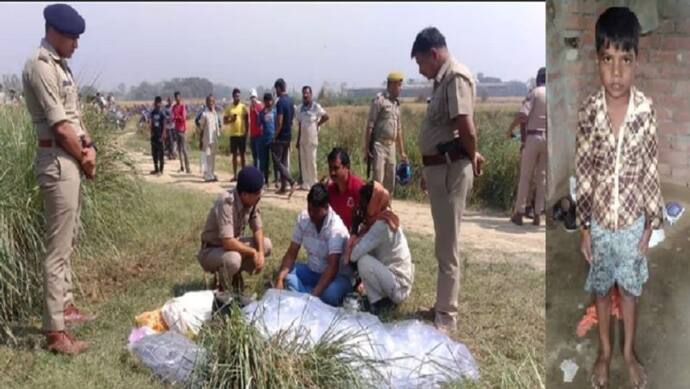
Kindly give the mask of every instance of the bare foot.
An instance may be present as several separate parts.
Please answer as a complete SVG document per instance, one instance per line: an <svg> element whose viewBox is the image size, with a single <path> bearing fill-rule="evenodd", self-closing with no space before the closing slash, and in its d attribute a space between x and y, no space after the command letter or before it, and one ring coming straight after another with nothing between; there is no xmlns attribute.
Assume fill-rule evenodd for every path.
<svg viewBox="0 0 690 389"><path fill-rule="evenodd" d="M610 358L600 354L597 359L593 367L593 372L591 377L592 387L596 389L602 388L608 388Z"/></svg>
<svg viewBox="0 0 690 389"><path fill-rule="evenodd" d="M625 358L626 368L627 366L630 381L633 388L643 388L646 386L647 380L646 374L643 367L635 356L629 358Z"/></svg>

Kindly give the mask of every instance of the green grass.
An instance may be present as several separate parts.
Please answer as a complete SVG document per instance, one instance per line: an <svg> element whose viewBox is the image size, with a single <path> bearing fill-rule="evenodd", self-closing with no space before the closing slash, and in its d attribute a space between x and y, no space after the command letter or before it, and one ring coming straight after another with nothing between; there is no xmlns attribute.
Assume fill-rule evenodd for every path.
<svg viewBox="0 0 690 389"><path fill-rule="evenodd" d="M37 145L35 130L25 109L0 107L0 209L0 297L0 343L15 341L12 329L13 322L23 320L40 311L42 304L42 264L44 252L43 243L43 205L33 168ZM117 256L116 238L136 224L136 208L140 194L138 184L131 174L135 168L128 159L125 151L116 144L116 133L100 116L87 108L83 122L100 148L97 158L97 179L93 181L83 180L81 227L78 250L84 253ZM123 213L122 209L130 209L129 213Z"/></svg>
<svg viewBox="0 0 690 389"><path fill-rule="evenodd" d="M93 343L90 351L73 359L49 354L41 349L43 338L37 333L40 323L38 314L26 320L18 336L19 345L15 347L0 346L0 387L38 388L99 387L127 388L162 387L147 371L139 367L124 349L135 314L160 307L172 296L203 288L203 274L195 257L199 242L199 234L214 196L153 184L143 184L140 201L145 207L136 224L117 237L118 255L83 253L75 258L75 271L80 278L83 292L77 296L77 302L100 314L97 321L78 330L76 335ZM507 257L506 264L469 263L463 272L460 300L460 325L453 337L467 345L477 360L482 377L480 382L468 387L489 388L537 388L544 374L543 361L544 331L544 275L527 267L510 265ZM396 312L382 318L388 320L415 318L420 307L432 305L435 297L436 267L431 239L410 233L408 238L417 270L412 293ZM295 213L281 209L263 208L266 233L274 242L274 251L268 259L266 268L261 275L245 278L249 291L262 292L265 281L273 275L289 243Z"/></svg>

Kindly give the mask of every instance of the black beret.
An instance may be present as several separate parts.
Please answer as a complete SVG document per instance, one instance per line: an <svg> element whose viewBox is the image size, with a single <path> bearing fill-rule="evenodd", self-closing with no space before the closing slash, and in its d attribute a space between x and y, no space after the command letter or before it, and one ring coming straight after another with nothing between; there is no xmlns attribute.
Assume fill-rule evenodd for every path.
<svg viewBox="0 0 690 389"><path fill-rule="evenodd" d="M54 4L47 6L44 10L44 16L46 23L62 34L74 37L77 37L85 32L85 21L81 15L73 8L66 4Z"/></svg>
<svg viewBox="0 0 690 389"><path fill-rule="evenodd" d="M238 192L253 193L257 193L263 188L264 178L261 172L256 167L252 166L248 166L241 169L238 175L237 180L237 188Z"/></svg>

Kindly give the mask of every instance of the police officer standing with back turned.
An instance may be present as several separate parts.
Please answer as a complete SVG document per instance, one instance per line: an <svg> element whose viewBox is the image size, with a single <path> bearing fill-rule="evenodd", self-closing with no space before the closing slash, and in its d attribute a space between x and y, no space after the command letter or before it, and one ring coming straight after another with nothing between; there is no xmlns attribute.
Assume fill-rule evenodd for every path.
<svg viewBox="0 0 690 389"><path fill-rule="evenodd" d="M473 184L474 177L481 175L481 165L484 159L477 151L477 135L474 127L473 114L476 91L474 77L468 69L453 58L448 50L444 36L434 27L428 27L418 33L412 47L411 55L419 66L419 72L433 82L433 92L419 134L418 141L423 164L422 190L428 191L435 233L435 254L438 262L437 295L433 311L435 327L447 334L457 329L458 299L460 288L460 260L459 241L460 225L467 198Z"/></svg>
<svg viewBox="0 0 690 389"><path fill-rule="evenodd" d="M72 294L71 258L79 226L81 173L88 179L95 178L96 160L96 147L84 128L79 110L78 89L67 61L78 47L79 36L85 31L85 21L71 6L63 4L53 4L44 9L45 35L38 48L26 62L22 75L26 103L36 130L38 139L35 172L44 203L46 224L45 239L46 256L44 262L44 303L43 328L47 337L47 348L54 352L66 354L77 354L88 348L88 342L78 341L65 327L95 319L81 312L75 307Z"/></svg>

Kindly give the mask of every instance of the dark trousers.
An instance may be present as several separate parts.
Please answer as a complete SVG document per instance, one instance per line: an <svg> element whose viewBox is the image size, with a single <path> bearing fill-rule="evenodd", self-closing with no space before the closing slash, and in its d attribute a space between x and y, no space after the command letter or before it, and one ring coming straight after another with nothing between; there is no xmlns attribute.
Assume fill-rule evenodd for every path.
<svg viewBox="0 0 690 389"><path fill-rule="evenodd" d="M164 151L164 146L162 141L156 140L151 140L151 146L152 154L154 165L154 170L156 171L163 172L165 158Z"/></svg>
<svg viewBox="0 0 690 389"><path fill-rule="evenodd" d="M295 184L295 180L291 177L290 173L287 168L287 161L289 145L289 141L273 141L270 146L274 165L274 169L278 172L280 177L281 185L280 189L285 191L287 182L289 182L291 186Z"/></svg>

